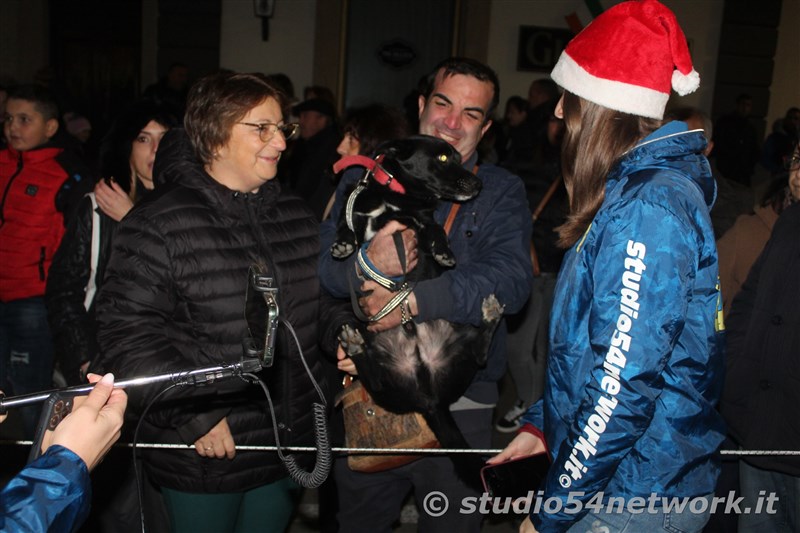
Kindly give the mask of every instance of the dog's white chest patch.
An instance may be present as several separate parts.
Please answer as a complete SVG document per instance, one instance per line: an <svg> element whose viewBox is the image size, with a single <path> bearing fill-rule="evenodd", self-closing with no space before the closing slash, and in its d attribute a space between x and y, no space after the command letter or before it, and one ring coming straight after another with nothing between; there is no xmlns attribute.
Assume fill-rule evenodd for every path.
<svg viewBox="0 0 800 533"><path fill-rule="evenodd" d="M436 320L418 325L417 330L417 347L421 361L428 369L432 375L447 369L450 359L448 355L448 343L452 340L453 330L452 325L448 322L444 320Z"/></svg>
<svg viewBox="0 0 800 533"><path fill-rule="evenodd" d="M372 239L380 228L376 224L377 218L381 215L386 211L386 204L382 204L374 210L364 213L363 215L369 221L366 228L364 234L364 238L366 242Z"/></svg>
<svg viewBox="0 0 800 533"><path fill-rule="evenodd" d="M427 368L431 375L435 376L438 372L447 371L448 366L451 362L451 356L453 337L453 329L452 324L445 320L440 319L418 324L416 330L416 336L407 336L400 326L382 333L375 338L376 347L391 355L388 364L399 376L412 377L416 375L420 364Z"/></svg>

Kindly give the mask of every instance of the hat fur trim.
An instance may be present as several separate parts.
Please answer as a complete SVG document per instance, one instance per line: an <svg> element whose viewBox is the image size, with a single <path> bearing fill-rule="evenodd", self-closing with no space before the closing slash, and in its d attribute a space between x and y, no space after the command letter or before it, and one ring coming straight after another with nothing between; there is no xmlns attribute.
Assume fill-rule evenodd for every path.
<svg viewBox="0 0 800 533"><path fill-rule="evenodd" d="M669 98L669 94L640 86L597 77L589 73L570 57L565 49L561 55L551 74L552 79L566 90L593 103L615 110L649 118L662 119Z"/></svg>

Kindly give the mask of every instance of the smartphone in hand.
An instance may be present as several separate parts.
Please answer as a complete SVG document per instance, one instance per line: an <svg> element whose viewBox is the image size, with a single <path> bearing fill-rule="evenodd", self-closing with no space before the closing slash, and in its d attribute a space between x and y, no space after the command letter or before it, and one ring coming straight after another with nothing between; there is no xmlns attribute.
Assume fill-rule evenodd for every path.
<svg viewBox="0 0 800 533"><path fill-rule="evenodd" d="M519 458L497 464L483 466L481 470L481 477L485 492L492 497L506 497L519 498L527 496L530 491L536 491L545 477L550 464L550 461L546 452Z"/></svg>

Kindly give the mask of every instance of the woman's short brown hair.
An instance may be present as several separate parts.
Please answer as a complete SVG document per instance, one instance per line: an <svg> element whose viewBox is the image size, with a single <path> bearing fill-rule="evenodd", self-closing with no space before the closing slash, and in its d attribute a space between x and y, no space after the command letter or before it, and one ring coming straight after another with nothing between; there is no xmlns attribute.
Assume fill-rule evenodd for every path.
<svg viewBox="0 0 800 533"><path fill-rule="evenodd" d="M661 121L609 109L565 91L563 98L563 113L566 129L562 145L562 170L570 201L570 213L566 222L557 228L559 235L559 245L566 248L577 242L589 226L604 200L606 180L609 173L622 156L642 139L659 127Z"/></svg>
<svg viewBox="0 0 800 533"><path fill-rule="evenodd" d="M272 84L265 75L258 73L237 73L225 71L209 75L198 80L189 91L184 122L185 129L199 159L206 165L213 161L215 152L229 141L233 126L251 110L270 98L277 101L285 116L286 104L282 92Z"/></svg>

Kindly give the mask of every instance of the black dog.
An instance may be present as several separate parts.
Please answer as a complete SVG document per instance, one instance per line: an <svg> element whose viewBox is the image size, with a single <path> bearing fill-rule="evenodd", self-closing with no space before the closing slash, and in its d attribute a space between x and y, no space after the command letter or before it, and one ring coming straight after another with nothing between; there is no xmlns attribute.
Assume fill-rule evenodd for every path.
<svg viewBox="0 0 800 533"><path fill-rule="evenodd" d="M358 369L359 378L378 404L395 413L420 412L444 448L470 448L451 416L449 406L461 397L479 368L484 366L491 338L502 314L502 307L493 294L482 302L483 320L479 327L436 320L418 324L411 322L384 332L373 333L360 326L357 330L346 325L340 337L343 347ZM445 141L427 135L386 142L378 148L375 160L361 158L356 164L374 167L351 193L339 223L337 239L330 250L335 258L344 258L353 253L390 220L396 220L417 231L418 265L401 280L388 281L388 289L401 291L412 289L414 282L435 277L455 264L444 229L434 221L433 215L439 200L464 201L476 196L481 190L481 181L462 167L460 154ZM452 459L461 478L473 486L477 485L479 467L484 463L475 455L454 455ZM398 254L403 245L398 243Z"/></svg>

